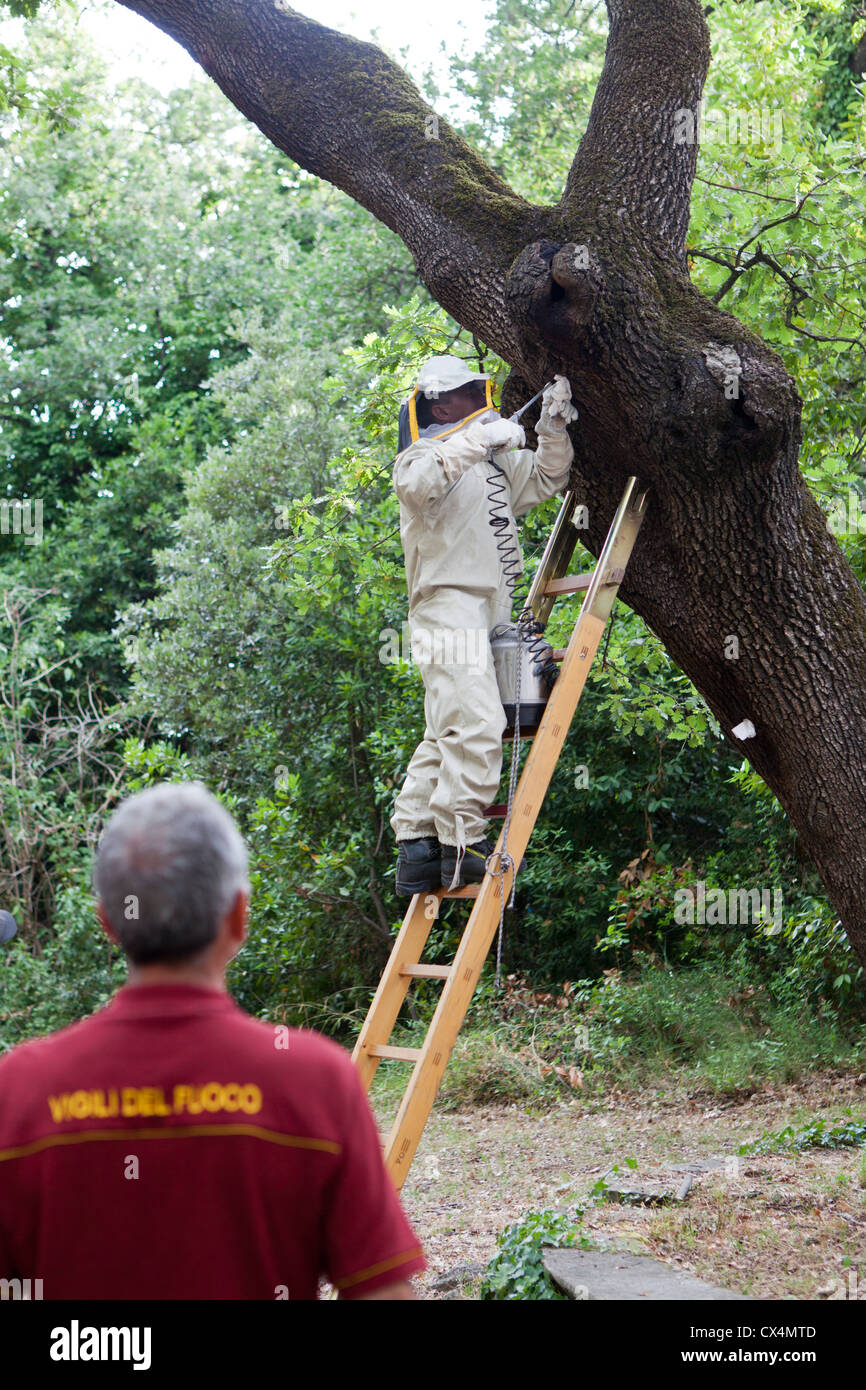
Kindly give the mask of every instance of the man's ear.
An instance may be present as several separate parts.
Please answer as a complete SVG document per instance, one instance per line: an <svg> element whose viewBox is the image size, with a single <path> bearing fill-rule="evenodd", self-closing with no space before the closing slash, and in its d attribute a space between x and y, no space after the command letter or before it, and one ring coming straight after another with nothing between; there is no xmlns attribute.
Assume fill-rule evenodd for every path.
<svg viewBox="0 0 866 1390"><path fill-rule="evenodd" d="M436 423L449 423L450 411L448 405L441 402L436 402L431 406L430 413Z"/></svg>
<svg viewBox="0 0 866 1390"><path fill-rule="evenodd" d="M98 901L96 907L97 916L104 930L111 941L117 945L121 944L119 938L110 923L103 905L101 901Z"/></svg>
<svg viewBox="0 0 866 1390"><path fill-rule="evenodd" d="M237 942L239 947L247 936L247 928L249 901L249 895L242 890L238 890L227 917L231 939Z"/></svg>

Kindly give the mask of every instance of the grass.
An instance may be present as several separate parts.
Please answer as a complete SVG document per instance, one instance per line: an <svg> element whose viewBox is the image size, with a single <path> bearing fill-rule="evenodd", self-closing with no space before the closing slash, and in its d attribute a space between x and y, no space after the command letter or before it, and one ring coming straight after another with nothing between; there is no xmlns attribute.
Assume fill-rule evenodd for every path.
<svg viewBox="0 0 866 1390"><path fill-rule="evenodd" d="M703 966L690 970L644 969L631 980L611 973L602 984L543 992L513 978L501 997L482 987L458 1041L402 1196L432 1265L427 1281L455 1264L491 1261L499 1234L531 1213L586 1204L585 1236L599 1246L648 1254L718 1285L763 1298L849 1298L850 1270L866 1266L866 1091L864 1024L855 1018L844 1023L829 1009L780 1000L768 989ZM632 1171L636 1182L671 1180L665 1165L716 1155L744 1155L736 1174L715 1171L699 1174L683 1206L651 1208L597 1201L599 1177L615 1163ZM382 1118L392 1118L409 1073L397 1062L381 1064L371 1098ZM424 1037L425 1023L405 1028L394 1041L417 1046Z"/></svg>
<svg viewBox="0 0 866 1390"><path fill-rule="evenodd" d="M665 1166L722 1154L736 1156L742 1140L823 1120L829 1130L852 1091L852 1079L829 1074L722 1102L620 1091L606 1100L573 1093L542 1115L526 1115L520 1107L489 1106L433 1113L402 1194L409 1217L425 1248L430 1268L426 1284L454 1265L476 1262L486 1265L497 1252L497 1237L533 1212L584 1210L581 1233L597 1248L646 1254L716 1285L766 1299L848 1297L846 1269L866 1267L866 1191L860 1186L864 1157L858 1149L819 1147L742 1158L734 1174L722 1168L694 1174L690 1192L683 1204L654 1207L606 1202L598 1194L599 1177L614 1164L636 1184L678 1185L679 1177Z"/></svg>
<svg viewBox="0 0 866 1390"><path fill-rule="evenodd" d="M676 972L663 968L644 968L635 980L610 980L591 1000L586 1011L591 1030L592 1071L604 1085L615 1081L634 1086L675 1077L678 1087L722 1097L749 1093L767 1082L784 1083L817 1071L866 1063L866 1030L861 1022L843 1027L832 1010L812 1010L800 1002L780 1003L766 987L725 976L714 961Z"/></svg>
<svg viewBox="0 0 866 1390"><path fill-rule="evenodd" d="M601 1097L619 1088L653 1090L666 1094L730 1098L748 1095L768 1084L786 1084L820 1072L866 1070L866 1027L859 1019L843 1024L830 1009L810 1009L800 1002L782 1004L765 988L739 983L708 964L676 972L662 968L646 968L628 981L614 973L597 986L567 987L566 992L540 992L513 978L501 997L486 988L472 1006L447 1068L437 1102L438 1109L453 1110L486 1104L515 1105L540 1113L570 1094ZM404 1063L380 1064L372 1095L384 1105L398 1103L409 1074ZM424 1040L426 1020L404 1027L393 1041L416 1047Z"/></svg>

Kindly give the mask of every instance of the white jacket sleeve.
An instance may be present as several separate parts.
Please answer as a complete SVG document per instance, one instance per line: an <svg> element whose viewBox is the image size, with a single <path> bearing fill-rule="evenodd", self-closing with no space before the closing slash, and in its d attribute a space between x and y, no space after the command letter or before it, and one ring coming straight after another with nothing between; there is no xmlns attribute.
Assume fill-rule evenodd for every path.
<svg viewBox="0 0 866 1390"><path fill-rule="evenodd" d="M476 424L443 439L426 439L415 442L398 455L394 464L393 481L400 502L412 510L422 511L439 500L466 470L487 457L489 451L482 434L482 426Z"/></svg>
<svg viewBox="0 0 866 1390"><path fill-rule="evenodd" d="M573 458L573 448L567 430L546 428L540 420L536 430L538 445L537 451L525 450L503 452L497 455L497 463L509 477L512 513L518 517L562 490L567 483Z"/></svg>

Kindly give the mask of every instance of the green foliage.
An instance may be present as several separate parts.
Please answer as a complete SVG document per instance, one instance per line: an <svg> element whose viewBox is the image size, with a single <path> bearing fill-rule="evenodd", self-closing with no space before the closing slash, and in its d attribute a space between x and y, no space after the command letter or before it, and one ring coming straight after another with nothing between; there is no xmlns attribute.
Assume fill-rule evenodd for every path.
<svg viewBox="0 0 866 1390"><path fill-rule="evenodd" d="M87 675L105 694L120 695L129 680L113 630L119 610L155 592L154 551L169 545L183 501L181 475L200 461L208 445L222 447L251 420L227 418L210 387L215 372L248 354L238 313L273 321L292 291L289 246L295 225L308 222L304 180L203 81L165 97L132 80L110 88L106 68L67 7L34 21L17 62L36 88L62 92L72 118L59 123L42 102L21 103L6 119L0 150L0 299L3 303L4 339L0 351L0 468L4 495L42 499L45 535L41 545L22 547L17 537L0 536L0 564L22 570L33 587L55 586L67 605L66 627Z"/></svg>
<svg viewBox="0 0 866 1390"><path fill-rule="evenodd" d="M537 1071L526 1056L517 1056L502 1048L495 1033L490 1030L474 1030L464 1038L459 1039L451 1056L438 1096L438 1106L447 1110L490 1104L514 1104L537 1098L539 1091Z"/></svg>
<svg viewBox="0 0 866 1390"><path fill-rule="evenodd" d="M820 44L822 53L832 61L825 75L821 105L818 115L818 122L821 128L832 133L842 129L854 115L858 96L857 82L851 68L851 60L856 43L863 35L861 10L859 21L855 18L857 7L848 0L823 0L823 3L809 6L805 9L804 20Z"/></svg>
<svg viewBox="0 0 866 1390"><path fill-rule="evenodd" d="M633 976L608 975L583 995L586 1025L589 1030L586 1084L592 1086L595 1074L609 1084L615 1077L629 1085L642 1085L653 1079L678 1077L681 1084L718 1094L751 1093L765 1078L781 1082L797 1078L817 1068L858 1064L866 1044L863 1024L855 1021L844 1027L827 1003L811 1006L774 989L775 976L761 981L742 944L727 958L715 952L699 964L672 970L638 959Z"/></svg>
<svg viewBox="0 0 866 1390"><path fill-rule="evenodd" d="M612 1184L610 1179L618 1179L622 1171L619 1164L615 1163L601 1175L591 1187L589 1193L589 1199L593 1201L604 1200ZM641 1204L641 1197L636 1194L629 1194L624 1192L617 1198L625 1204ZM626 1170L633 1173L639 1165L636 1159L628 1157L623 1160L623 1164Z"/></svg>
<svg viewBox="0 0 866 1390"><path fill-rule="evenodd" d="M801 1151L812 1148L828 1148L861 1147L866 1144L866 1122L851 1119L830 1127L825 1120L816 1120L798 1129L788 1126L776 1131L765 1131L759 1139L739 1146L738 1153L744 1155L763 1154L790 1151Z"/></svg>
<svg viewBox="0 0 866 1390"><path fill-rule="evenodd" d="M503 1300L566 1301L565 1295L561 1294L543 1268L543 1253L545 1248L573 1247L576 1240L576 1229L584 1214L577 1207L571 1214L550 1209L528 1213L521 1221L510 1226L497 1237L498 1254L487 1264L481 1288L481 1298L487 1300Z"/></svg>
<svg viewBox="0 0 866 1390"><path fill-rule="evenodd" d="M145 743L141 738L129 737L123 743L124 789L127 794L132 794L162 782L190 780L193 776L191 760L173 745L164 740Z"/></svg>
<svg viewBox="0 0 866 1390"><path fill-rule="evenodd" d="M6 9L12 17L34 18L41 6L42 0L1 0L0 9Z"/></svg>
<svg viewBox="0 0 866 1390"><path fill-rule="evenodd" d="M88 879L89 868L82 863L57 895L53 931L33 950L22 934L5 947L0 965L0 1054L24 1041L73 1024L107 1003L115 991L126 981L126 967L120 951L110 943L96 919Z"/></svg>
<svg viewBox="0 0 866 1390"><path fill-rule="evenodd" d="M249 824L252 896L249 939L231 967L229 981L234 996L249 1012L320 1029L334 1036L347 1036L360 1025L370 997L369 978L382 968L390 942L389 928L370 915L366 887L360 876L365 848L360 835L335 849L311 845L300 827L297 800L299 780L290 778L283 794L259 800Z"/></svg>
<svg viewBox="0 0 866 1390"><path fill-rule="evenodd" d="M17 585L6 587L0 608L0 901L19 918L22 942L37 950L56 921L64 886L96 843L96 821L121 773L115 744L130 721L124 710L100 705L89 688L78 685L80 660L64 633L65 607L52 593Z"/></svg>
<svg viewBox="0 0 866 1390"><path fill-rule="evenodd" d="M613 618L613 624L602 663L593 668L592 682L600 688L600 708L624 736L656 732L662 741L684 742L688 747L697 748L721 737L720 726L703 699L667 654L658 639L635 614L619 605Z"/></svg>
<svg viewBox="0 0 866 1390"><path fill-rule="evenodd" d="M603 62L607 24L603 7L586 0L564 6L559 0L498 0L487 24L487 43L468 63L452 63L452 74L457 92L471 104L471 116L462 123L466 134L495 168L520 194L536 202L557 201L586 123Z"/></svg>
<svg viewBox="0 0 866 1390"><path fill-rule="evenodd" d="M5 337L0 347L0 460L5 495L45 498L45 541L38 547L0 536L0 582L5 593L33 596L27 635L1 637L0 684L15 697L0 717L1 893L26 926L3 968L16 1038L77 1016L109 989L118 966L89 927L85 870L105 812L119 795L163 779L202 777L238 815L250 844L253 891L250 938L231 970L231 988L247 1009L349 1036L363 1013L403 912L393 890L392 802L423 726L423 690L415 666L386 655L407 614L392 473L399 405L425 356L454 350L504 380L505 365L430 301L401 242L348 199L290 165L204 81L164 98L136 83L116 84L64 10L41 15L10 59L0 126L0 295ZM620 604L544 806L505 935L505 970L537 987L585 980L556 1010L484 986L475 1009L480 1032L454 1055L443 1099L544 1103L581 1076L586 1089L678 1068L691 1083L724 1092L858 1055L863 974L776 800L727 747L706 704L640 621ZM694 282L777 347L804 397L803 473L828 512L863 474L863 98L845 76L854 23L850 5L717 1L708 14L713 46L689 236ZM605 50L605 11L591 0L497 0L483 51L454 72L459 124L521 193L538 202L557 198L587 118ZM674 920L675 893L701 879L708 887L784 886L783 929L710 931ZM522 524L530 575L556 508L552 502ZM446 960L453 951L461 910L450 904L434 927L430 950ZM840 539L860 579L866 578L866 541L856 533ZM561 604L547 634L561 646L574 614ZM731 118L752 110L765 122L731 138ZM86 778L71 777L84 738Z"/></svg>

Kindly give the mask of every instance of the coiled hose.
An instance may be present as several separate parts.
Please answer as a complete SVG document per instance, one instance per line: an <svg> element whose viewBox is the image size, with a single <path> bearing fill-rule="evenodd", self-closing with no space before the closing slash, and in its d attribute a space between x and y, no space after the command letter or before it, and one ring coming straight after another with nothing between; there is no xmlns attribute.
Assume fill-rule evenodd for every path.
<svg viewBox="0 0 866 1390"><path fill-rule="evenodd" d="M521 555L519 543L511 529L510 496L507 475L497 463L492 449L489 456L490 471L487 476L488 498L490 512L489 525L494 529L496 547L508 589L512 609L520 601L520 610L516 625L519 642L516 652L517 669L515 675L516 698L515 719L515 742L520 743L519 680L522 667L520 657L523 649L529 649L534 673L541 679L548 697L558 675L558 667L553 658L551 645L543 638L544 624L537 620L525 597L519 601L517 590L521 575ZM493 629L490 637L496 637L508 631L510 624L502 624Z"/></svg>

